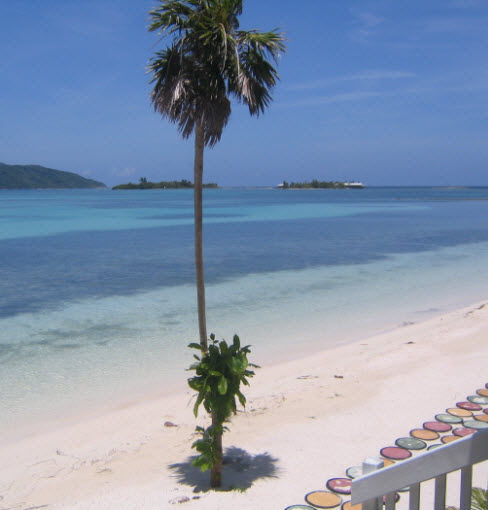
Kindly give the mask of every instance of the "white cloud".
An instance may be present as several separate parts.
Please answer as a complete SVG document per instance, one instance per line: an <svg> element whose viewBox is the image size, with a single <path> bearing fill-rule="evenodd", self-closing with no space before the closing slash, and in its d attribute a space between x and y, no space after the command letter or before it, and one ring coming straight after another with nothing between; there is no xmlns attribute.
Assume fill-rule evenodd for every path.
<svg viewBox="0 0 488 510"><path fill-rule="evenodd" d="M352 92L336 94L325 96L308 97L285 105L287 107L310 106L323 105L347 102L358 101L384 95L383 92L375 92L355 91L357 92Z"/></svg>
<svg viewBox="0 0 488 510"><path fill-rule="evenodd" d="M377 27L381 25L387 21L386 18L377 15L370 12L351 10L350 11L354 19L354 25L357 27L348 33L352 39L360 41L365 41L375 34Z"/></svg>

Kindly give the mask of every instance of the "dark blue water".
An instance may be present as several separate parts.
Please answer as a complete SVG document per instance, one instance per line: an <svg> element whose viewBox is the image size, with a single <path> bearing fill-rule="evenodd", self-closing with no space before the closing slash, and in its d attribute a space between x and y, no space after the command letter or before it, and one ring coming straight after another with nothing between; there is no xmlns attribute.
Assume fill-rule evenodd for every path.
<svg viewBox="0 0 488 510"><path fill-rule="evenodd" d="M69 302L81 299L131 295L138 292L190 283L194 280L193 255L192 194L187 191L157 192L117 192L83 191L17 192L0 192L2 223L19 225L18 237L0 240L0 317L58 308ZM488 189L389 189L294 191L254 190L219 190L206 192L205 263L207 283L214 283L248 274L347 264L359 264L381 259L392 254L407 253L488 241ZM112 229L104 230L107 210L113 213ZM67 230L54 233L60 222ZM151 226L148 221L161 221L160 226ZM297 212L306 217L293 218L293 212ZM71 221L79 230L69 231Z"/></svg>

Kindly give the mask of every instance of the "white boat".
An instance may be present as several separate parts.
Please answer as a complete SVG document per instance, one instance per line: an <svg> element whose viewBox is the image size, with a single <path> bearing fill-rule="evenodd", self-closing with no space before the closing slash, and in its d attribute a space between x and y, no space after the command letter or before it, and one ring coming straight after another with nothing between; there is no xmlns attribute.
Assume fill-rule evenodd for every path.
<svg viewBox="0 0 488 510"><path fill-rule="evenodd" d="M360 189L364 188L365 187L363 183L361 182L353 181L351 182L344 182L345 187L349 188Z"/></svg>

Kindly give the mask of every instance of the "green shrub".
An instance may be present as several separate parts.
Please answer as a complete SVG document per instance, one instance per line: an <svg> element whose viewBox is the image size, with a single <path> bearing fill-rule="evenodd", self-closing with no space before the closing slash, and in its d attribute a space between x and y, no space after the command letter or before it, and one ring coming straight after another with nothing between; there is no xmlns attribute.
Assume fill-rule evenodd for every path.
<svg viewBox="0 0 488 510"><path fill-rule="evenodd" d="M212 333L208 351L201 353L201 356L193 355L197 362L189 368L197 373L187 381L189 386L198 393L194 407L194 413L196 417L201 404L212 417L212 425L207 428L197 427L196 431L201 434L201 438L194 442L192 446L201 454L193 461L193 465L204 471L212 469L222 463L222 434L228 428L224 426L232 414L237 413L237 400L244 407L247 401L240 389L241 384L249 386L248 378L254 377L254 372L248 368L258 368L257 365L249 364L247 356L250 352L249 346L241 347L239 337L234 335L232 344L228 345L225 340L217 341ZM193 343L188 346L201 352L201 344Z"/></svg>

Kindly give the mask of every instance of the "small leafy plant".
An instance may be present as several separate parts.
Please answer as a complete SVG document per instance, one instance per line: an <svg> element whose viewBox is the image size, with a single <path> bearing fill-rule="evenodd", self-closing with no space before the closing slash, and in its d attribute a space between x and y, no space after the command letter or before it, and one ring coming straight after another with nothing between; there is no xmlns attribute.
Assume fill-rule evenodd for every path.
<svg viewBox="0 0 488 510"><path fill-rule="evenodd" d="M197 427L196 431L202 436L191 445L201 454L193 461L193 465L204 471L211 469L211 487L217 487L221 485L222 468L222 435L228 428L224 426L232 414L237 414L237 400L244 407L247 401L240 389L241 384L249 386L248 379L256 375L248 368L258 368L258 366L249 363L247 357L250 352L249 346L241 347L239 337L234 335L232 344L228 345L225 340L218 341L212 333L208 351L202 352L201 344L193 343L188 347L201 351L201 356L194 355L196 362L189 368L197 373L187 381L189 386L198 393L194 407L194 413L197 417L200 404L212 416L212 424L209 428Z"/></svg>
<svg viewBox="0 0 488 510"><path fill-rule="evenodd" d="M488 491L482 488L477 487L473 487L471 497L471 510L488 510ZM450 506L445 509L448 510L459 510L458 507Z"/></svg>

